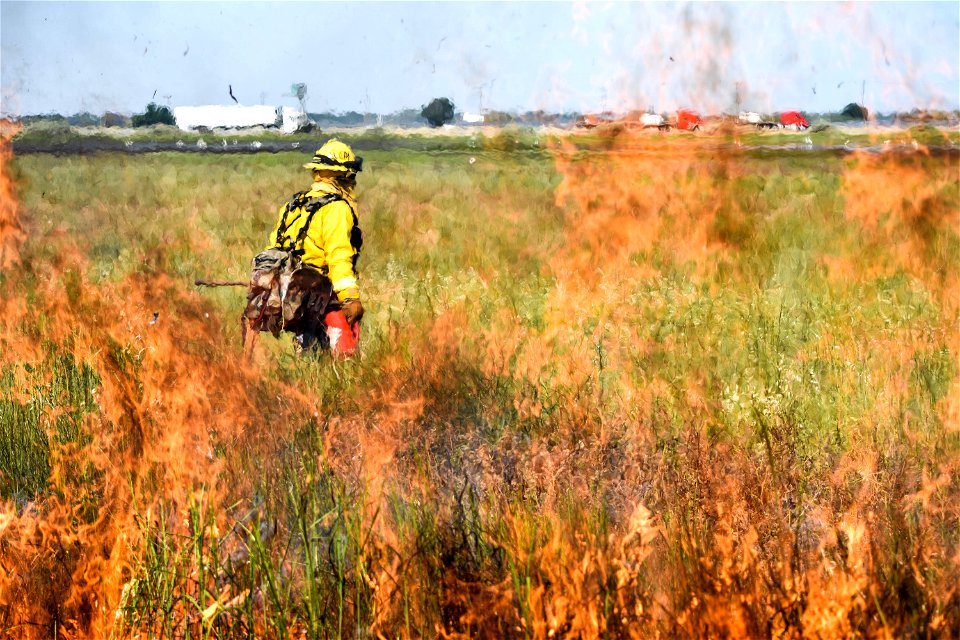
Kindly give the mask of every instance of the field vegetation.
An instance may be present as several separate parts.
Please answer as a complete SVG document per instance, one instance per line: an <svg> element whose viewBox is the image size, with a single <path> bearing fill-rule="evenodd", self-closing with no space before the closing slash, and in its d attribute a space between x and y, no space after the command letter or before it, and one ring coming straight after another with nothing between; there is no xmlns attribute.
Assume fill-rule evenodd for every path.
<svg viewBox="0 0 960 640"><path fill-rule="evenodd" d="M360 264L365 306L362 358L339 362L295 357L290 340L263 336L250 359L243 358L240 333L241 289L196 290L196 277L245 278L283 200L307 185L302 152L248 155L157 154L23 155L5 161L4 173L15 185L19 263L0 274L0 629L11 637L298 638L720 638L954 637L960 625L960 196L957 154L746 151L619 131L558 138L514 135L463 139L448 149L376 148L367 151L359 188L366 245Z"/></svg>

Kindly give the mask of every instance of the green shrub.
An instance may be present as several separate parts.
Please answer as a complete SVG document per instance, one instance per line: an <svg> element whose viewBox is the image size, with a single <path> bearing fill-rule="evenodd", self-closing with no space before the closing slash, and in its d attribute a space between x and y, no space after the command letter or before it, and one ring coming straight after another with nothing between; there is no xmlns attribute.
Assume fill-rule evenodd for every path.
<svg viewBox="0 0 960 640"><path fill-rule="evenodd" d="M422 108L421 115L432 127L439 127L448 122L452 121L454 117L454 104L447 98L436 98Z"/></svg>
<svg viewBox="0 0 960 640"><path fill-rule="evenodd" d="M168 107L156 105L152 102L147 105L145 113L134 115L131 120L133 127L140 127L159 124L175 125L175 119L172 112Z"/></svg>

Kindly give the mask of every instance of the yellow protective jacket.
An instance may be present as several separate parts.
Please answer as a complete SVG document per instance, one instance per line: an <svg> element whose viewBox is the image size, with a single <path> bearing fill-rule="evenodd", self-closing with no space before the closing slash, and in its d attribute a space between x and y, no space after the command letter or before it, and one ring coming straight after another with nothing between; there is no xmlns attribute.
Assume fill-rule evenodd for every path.
<svg viewBox="0 0 960 640"><path fill-rule="evenodd" d="M330 278L334 290L341 301L352 298L360 298L355 265L361 243L356 214L356 202L352 192L328 181L314 182L310 190L295 194L291 200L280 208L278 220L270 236L270 243L267 248L288 248L299 254L303 262L318 269ZM304 203L333 194L337 199L317 209L312 217ZM299 245L297 241L309 218L309 225Z"/></svg>

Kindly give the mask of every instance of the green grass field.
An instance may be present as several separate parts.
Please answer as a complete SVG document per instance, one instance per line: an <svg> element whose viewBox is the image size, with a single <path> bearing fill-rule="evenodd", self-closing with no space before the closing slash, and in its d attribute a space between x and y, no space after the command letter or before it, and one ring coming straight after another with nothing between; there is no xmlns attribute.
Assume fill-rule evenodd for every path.
<svg viewBox="0 0 960 640"><path fill-rule="evenodd" d="M243 359L239 319L245 298L239 289L197 290L196 277L245 279L284 199L308 184L302 154L18 156L6 168L17 186L21 265L0 274L0 577L0 633L31 637L296 638L951 637L960 624L960 196L957 155L722 151L689 139L653 146L647 137L590 135L564 139L499 137L428 151L402 148L367 152L359 189L365 245L360 267L365 307L362 358L344 362L295 358L289 338L262 337L250 361Z"/></svg>

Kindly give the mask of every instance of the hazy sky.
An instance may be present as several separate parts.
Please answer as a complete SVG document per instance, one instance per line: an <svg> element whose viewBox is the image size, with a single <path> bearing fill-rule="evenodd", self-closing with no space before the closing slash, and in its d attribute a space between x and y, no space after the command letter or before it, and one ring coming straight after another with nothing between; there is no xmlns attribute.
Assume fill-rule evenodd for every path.
<svg viewBox="0 0 960 640"><path fill-rule="evenodd" d="M307 83L309 111L368 111L385 113L419 107L435 97L448 96L462 112L480 109L578 111L645 109L668 111L686 105L710 112L734 109L735 88L740 84L743 108L761 111L796 109L815 111L838 110L862 97L874 111L960 107L960 3L741 3L289 2L21 2L2 0L0 4L0 110L2 114L140 112L151 99L166 105L231 104L228 85L242 104L297 104L289 95L292 82Z"/></svg>

